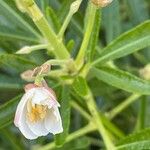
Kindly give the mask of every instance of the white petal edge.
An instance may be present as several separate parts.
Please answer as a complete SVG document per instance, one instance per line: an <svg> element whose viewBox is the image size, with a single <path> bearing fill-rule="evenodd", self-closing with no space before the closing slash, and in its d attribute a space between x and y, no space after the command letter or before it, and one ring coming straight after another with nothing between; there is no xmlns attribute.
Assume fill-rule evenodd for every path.
<svg viewBox="0 0 150 150"><path fill-rule="evenodd" d="M19 103L16 110L14 122L15 126L19 127L18 126L18 124L19 124L22 112L25 107L26 104L28 100L29 99L33 96L35 89L33 89L24 94Z"/></svg>
<svg viewBox="0 0 150 150"><path fill-rule="evenodd" d="M45 136L50 132L45 128L44 121L45 120L41 120L34 123L30 123L32 122L27 121L27 124L31 131L35 134L39 136Z"/></svg>
<svg viewBox="0 0 150 150"><path fill-rule="evenodd" d="M53 135L58 134L63 132L62 122L58 108L59 107L54 107L50 109L49 109L45 119L45 127L49 132L55 134Z"/></svg>
<svg viewBox="0 0 150 150"><path fill-rule="evenodd" d="M17 107L17 110L16 111L14 123L19 129L22 133L27 139L31 139L32 141L32 139L36 139L38 136L33 133L28 127L26 123L26 115L27 111L26 110L26 106L28 99L32 97L34 93L35 90L33 89L31 90L24 94L24 95L21 99Z"/></svg>
<svg viewBox="0 0 150 150"><path fill-rule="evenodd" d="M36 135L31 131L26 122L26 114L27 112L25 107L24 110L22 112L21 117L18 128L19 128L19 129L24 136L28 139L32 140L38 138L38 135Z"/></svg>

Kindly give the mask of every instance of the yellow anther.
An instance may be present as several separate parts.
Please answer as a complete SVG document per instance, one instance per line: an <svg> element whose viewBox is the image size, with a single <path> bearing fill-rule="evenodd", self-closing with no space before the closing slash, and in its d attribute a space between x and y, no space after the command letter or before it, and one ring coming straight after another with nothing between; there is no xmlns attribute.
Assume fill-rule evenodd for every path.
<svg viewBox="0 0 150 150"><path fill-rule="evenodd" d="M30 122L34 123L40 120L45 118L47 112L47 108L49 107L45 106L36 104L32 106L31 101L28 101L27 108L27 112L28 110L27 116Z"/></svg>

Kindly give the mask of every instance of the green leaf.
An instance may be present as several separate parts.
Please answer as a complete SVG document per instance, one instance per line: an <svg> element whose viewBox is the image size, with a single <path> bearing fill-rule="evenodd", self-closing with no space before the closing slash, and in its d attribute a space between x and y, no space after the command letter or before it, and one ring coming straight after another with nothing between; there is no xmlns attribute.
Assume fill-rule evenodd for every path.
<svg viewBox="0 0 150 150"><path fill-rule="evenodd" d="M146 21L135 28L125 33L120 36L115 40L112 42L105 48L103 50L100 54L99 58L93 62L93 65L98 65L100 62L101 64L106 62L112 60L125 56L134 52L140 50L149 46L150 46L150 21Z"/></svg>
<svg viewBox="0 0 150 150"><path fill-rule="evenodd" d="M90 41L87 53L87 61L91 62L93 60L96 49L97 44L99 37L99 32L101 20L101 13L98 9L95 16L95 20L93 30Z"/></svg>
<svg viewBox="0 0 150 150"><path fill-rule="evenodd" d="M9 66L10 70L12 69L16 69L17 72L25 71L25 70L33 68L36 64L33 62L27 59L25 59L19 56L11 54L3 54L5 55L0 55L0 67L2 67L6 69L7 71Z"/></svg>
<svg viewBox="0 0 150 150"><path fill-rule="evenodd" d="M22 89L23 83L22 85L21 79L16 78L4 75L1 74L0 77L0 89Z"/></svg>
<svg viewBox="0 0 150 150"><path fill-rule="evenodd" d="M86 82L84 78L79 76L80 77L76 77L74 81L72 87L73 85L73 88L78 95L82 97L86 96L88 93L88 87Z"/></svg>
<svg viewBox="0 0 150 150"><path fill-rule="evenodd" d="M99 80L103 80L102 81L107 83L107 84L111 85L120 89L122 89L129 92L141 94L150 95L150 82L143 80L127 72L117 69L105 67L101 67L100 69L94 68L91 71L92 74L96 76Z"/></svg>
<svg viewBox="0 0 150 150"><path fill-rule="evenodd" d="M0 25L0 36L7 38L11 38L23 40L37 42L39 42L39 39L41 39L41 37L39 33L24 19L24 17L19 14L16 10L16 8L14 3L15 2L11 1L12 2L5 0L6 1L0 0L0 14L3 14L0 17L1 20Z"/></svg>
<svg viewBox="0 0 150 150"><path fill-rule="evenodd" d="M18 139L18 137L13 135L15 134L14 133L13 134L9 128L4 128L0 130L1 134L2 137L3 135L4 140L7 141L7 145L9 143L11 147L12 150L23 150L24 148L24 147Z"/></svg>
<svg viewBox="0 0 150 150"><path fill-rule="evenodd" d="M53 9L49 6L46 8L46 15L49 22L53 28L54 30L55 28L55 32L58 33L60 29L61 25L59 19Z"/></svg>
<svg viewBox="0 0 150 150"><path fill-rule="evenodd" d="M21 97L21 95L18 96L2 105L0 105L0 129L8 125L13 122L15 112L16 108L17 105Z"/></svg>
<svg viewBox="0 0 150 150"><path fill-rule="evenodd" d="M69 86L64 86L62 91L61 98L60 106L61 105L60 110L63 126L63 133L59 134L55 136L55 142L57 146L62 146L65 142L66 139L68 135L70 123L70 113L71 109L70 102L70 97Z"/></svg>
<svg viewBox="0 0 150 150"><path fill-rule="evenodd" d="M150 147L150 128L143 130L137 133L130 135L122 140L117 144L117 148L115 149L120 150L140 150L149 149Z"/></svg>
<svg viewBox="0 0 150 150"><path fill-rule="evenodd" d="M119 1L113 1L113 3L104 9L102 9L102 20L103 20L102 22L104 25L105 30L106 34L106 39L107 43L109 43L119 35L121 31L120 13Z"/></svg>
<svg viewBox="0 0 150 150"><path fill-rule="evenodd" d="M69 40L66 46L68 51L69 51L71 54L75 45L75 41L73 40Z"/></svg>

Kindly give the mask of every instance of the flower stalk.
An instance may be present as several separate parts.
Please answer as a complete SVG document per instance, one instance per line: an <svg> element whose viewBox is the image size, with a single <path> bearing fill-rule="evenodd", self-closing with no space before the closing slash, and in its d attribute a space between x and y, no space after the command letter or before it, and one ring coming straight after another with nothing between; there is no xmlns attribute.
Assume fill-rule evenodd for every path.
<svg viewBox="0 0 150 150"><path fill-rule="evenodd" d="M109 136L109 135L102 122L102 120L101 116L100 116L96 106L96 104L94 100L93 96L90 90L89 90L88 94L85 99L86 99L88 108L89 108L89 112L90 110L92 117L93 115L93 119L97 127L97 129L101 135L104 141L105 145L107 149L108 150L114 150L115 148L115 147Z"/></svg>
<svg viewBox="0 0 150 150"><path fill-rule="evenodd" d="M85 54L88 47L88 46L92 32L94 24L96 12L97 9L95 5L90 2L89 5L89 11L88 18L89 18L87 23L84 36L81 47L80 48L79 52L76 59L76 64L78 67L80 69L84 63Z"/></svg>
<svg viewBox="0 0 150 150"><path fill-rule="evenodd" d="M42 13L36 4L33 0L22 0L21 2L20 0L20 5L24 8L29 15L31 17L35 24L41 32L48 42L54 49L54 51L53 51L57 58L62 59L68 59L70 58L70 54L69 53L64 45L61 40L58 39L58 38L52 29Z"/></svg>
<svg viewBox="0 0 150 150"><path fill-rule="evenodd" d="M71 4L69 12L62 26L58 35L58 36L61 40L63 36L67 27L70 22L72 17L78 10L82 1L83 0L77 0Z"/></svg>
<svg viewBox="0 0 150 150"><path fill-rule="evenodd" d="M38 44L40 45L26 46L17 51L16 54L28 54L34 51L35 51L43 49L47 49L49 45L47 44Z"/></svg>
<svg viewBox="0 0 150 150"><path fill-rule="evenodd" d="M82 128L77 131L74 132L69 135L68 136L66 139L66 143L67 143L82 136L95 130L96 130L96 127L92 126L94 125L90 123L88 125ZM51 143L41 147L41 148L36 149L38 150L47 150L54 149L56 146L54 141L53 143Z"/></svg>
<svg viewBox="0 0 150 150"><path fill-rule="evenodd" d="M141 95L139 94L133 94L125 100L120 104L112 110L106 114L110 119L112 119L117 115L131 104L136 101L140 96L141 98Z"/></svg>

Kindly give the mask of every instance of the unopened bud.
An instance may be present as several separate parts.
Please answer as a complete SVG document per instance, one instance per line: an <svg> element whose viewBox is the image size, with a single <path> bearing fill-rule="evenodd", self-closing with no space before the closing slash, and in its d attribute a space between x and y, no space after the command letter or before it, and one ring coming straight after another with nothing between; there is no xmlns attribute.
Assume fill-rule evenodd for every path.
<svg viewBox="0 0 150 150"><path fill-rule="evenodd" d="M33 77L33 71L32 70L28 70L26 71L21 74L21 78L24 80L29 82L34 81L35 77Z"/></svg>
<svg viewBox="0 0 150 150"><path fill-rule="evenodd" d="M77 0L71 4L70 9L71 10L73 14L77 12L79 8L82 1L83 0Z"/></svg>
<svg viewBox="0 0 150 150"><path fill-rule="evenodd" d="M99 7L105 7L110 4L113 0L91 0L93 4L94 4Z"/></svg>
<svg viewBox="0 0 150 150"><path fill-rule="evenodd" d="M15 53L17 54L29 54L31 51L29 46L26 46L20 49L20 50Z"/></svg>
<svg viewBox="0 0 150 150"><path fill-rule="evenodd" d="M146 80L150 80L150 64L146 65L142 70L141 68L139 72L141 76L142 77Z"/></svg>

